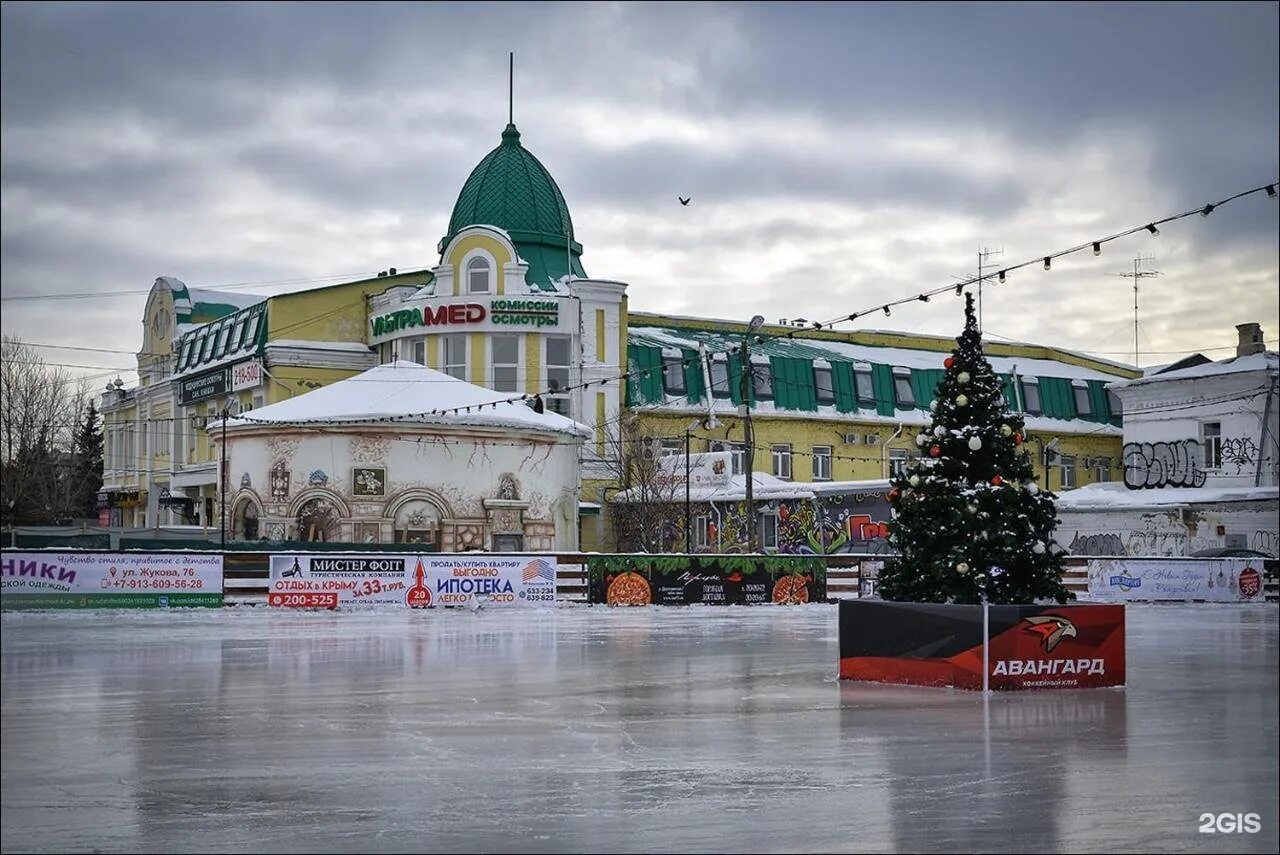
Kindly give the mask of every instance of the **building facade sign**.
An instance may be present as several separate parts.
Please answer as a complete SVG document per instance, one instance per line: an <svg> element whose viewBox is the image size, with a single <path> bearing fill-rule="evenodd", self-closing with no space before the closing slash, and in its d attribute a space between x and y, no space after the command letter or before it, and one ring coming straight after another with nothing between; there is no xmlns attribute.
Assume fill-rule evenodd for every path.
<svg viewBox="0 0 1280 855"><path fill-rule="evenodd" d="M253 359L231 366L231 388L233 392L243 391L256 388L263 383L263 367L261 359Z"/></svg>
<svg viewBox="0 0 1280 855"><path fill-rule="evenodd" d="M370 342L375 343L399 337L404 331L414 329L427 333L465 329L469 331L493 330L498 331L560 329L560 300L553 298L486 296L470 296L465 299L453 297L431 298L410 303L399 309L371 317Z"/></svg>
<svg viewBox="0 0 1280 855"><path fill-rule="evenodd" d="M213 371L181 379L179 383L179 396L180 404L184 405L226 394L228 390L229 371L225 368L220 368Z"/></svg>

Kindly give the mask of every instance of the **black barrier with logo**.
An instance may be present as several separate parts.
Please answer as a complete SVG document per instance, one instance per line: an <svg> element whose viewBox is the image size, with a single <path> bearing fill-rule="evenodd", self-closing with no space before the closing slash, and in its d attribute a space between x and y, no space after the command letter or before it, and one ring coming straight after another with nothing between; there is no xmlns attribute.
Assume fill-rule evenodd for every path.
<svg viewBox="0 0 1280 855"><path fill-rule="evenodd" d="M601 555L588 558L588 602L613 605L670 605L715 604L719 605L784 604L824 601L826 597L826 564L822 557L754 555L681 555L675 556Z"/></svg>

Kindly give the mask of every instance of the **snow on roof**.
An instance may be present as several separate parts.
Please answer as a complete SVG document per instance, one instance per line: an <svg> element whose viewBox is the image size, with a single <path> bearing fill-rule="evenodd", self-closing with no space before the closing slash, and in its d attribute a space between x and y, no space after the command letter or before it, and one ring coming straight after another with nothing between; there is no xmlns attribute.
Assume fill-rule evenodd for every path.
<svg viewBox="0 0 1280 855"><path fill-rule="evenodd" d="M1258 371L1264 372L1269 371L1273 372L1280 368L1280 353L1272 351L1240 356L1214 362L1209 362L1156 375L1149 375L1142 378L1111 383L1110 388L1122 388L1158 382Z"/></svg>
<svg viewBox="0 0 1280 855"><path fill-rule="evenodd" d="M797 484L779 479L769 474L756 472L753 478L753 501L784 499L812 499L815 495L809 484ZM691 502L728 502L745 500L746 481L744 474L732 475L725 484L689 486L689 498ZM613 501L625 503L643 501L645 488L637 487L614 494ZM685 489L681 484L662 495L662 499L669 502L685 502ZM649 487L648 494L653 495L653 489Z"/></svg>
<svg viewBox="0 0 1280 855"><path fill-rule="evenodd" d="M751 347L757 354L832 359L849 362L871 362L913 369L941 369L943 359L950 353L942 351L868 345L808 338L791 339L767 338L762 342ZM724 352L740 347L741 334L638 325L628 327L628 340L641 345L696 349L699 342L705 342L712 351ZM997 373L1010 374L1016 365L1019 376L1111 381L1118 379L1116 374L1048 359L988 355L987 359Z"/></svg>
<svg viewBox="0 0 1280 855"><path fill-rule="evenodd" d="M1130 489L1121 482L1103 482L1089 485L1057 494L1057 502L1060 510L1078 510L1104 508L1135 508L1228 502L1280 500L1280 487L1225 487Z"/></svg>
<svg viewBox="0 0 1280 855"><path fill-rule="evenodd" d="M373 368L360 374L293 398L254 410L243 416L227 420L228 428L247 427L258 424L315 423L339 424L370 419L395 419L397 423L508 428L567 434L583 438L591 437L591 429L553 412L537 413L523 402L505 403L503 393L474 385L413 362L397 361ZM460 407L473 407L471 412L438 412ZM221 426L215 422L210 429Z"/></svg>
<svg viewBox="0 0 1280 855"><path fill-rule="evenodd" d="M821 419L855 424L876 424L888 427L901 424L910 427L932 424L933 413L926 409L899 410L895 414L886 416L865 408L852 412L842 412L833 404L820 404L812 412L777 407L773 400L760 400L752 404L752 413L757 416L765 415L776 418L804 420ZM1064 419L1021 413L1026 428L1037 433L1066 434L1086 434L1096 436L1123 436L1122 427L1080 419ZM664 404L644 404L645 411L705 414L708 410L705 402L689 403L684 395L670 395ZM728 399L714 398L711 408L715 415L732 416L738 412L738 407Z"/></svg>
<svg viewBox="0 0 1280 855"><path fill-rule="evenodd" d="M268 350L275 348L301 348L317 350L349 352L362 354L370 352L370 347L360 342L276 339L268 342L266 346Z"/></svg>
<svg viewBox="0 0 1280 855"><path fill-rule="evenodd" d="M248 307L264 301L269 298L261 295L234 293L209 289L187 288L187 292L193 304L220 304L231 305L238 309Z"/></svg>

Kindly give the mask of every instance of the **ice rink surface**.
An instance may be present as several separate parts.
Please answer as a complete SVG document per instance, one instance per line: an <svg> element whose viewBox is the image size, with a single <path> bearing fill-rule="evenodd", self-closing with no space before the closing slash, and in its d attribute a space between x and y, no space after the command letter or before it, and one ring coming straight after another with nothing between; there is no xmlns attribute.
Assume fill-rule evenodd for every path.
<svg viewBox="0 0 1280 855"><path fill-rule="evenodd" d="M545 611L292 613L262 609L3 614L2 849L7 851L528 851L1018 851L1277 852L1279 614L1275 605L1129 606L1127 688L995 695L838 682L835 606L798 607L631 609L568 607ZM1202 833L1201 814L1252 813L1262 817L1259 833Z"/></svg>

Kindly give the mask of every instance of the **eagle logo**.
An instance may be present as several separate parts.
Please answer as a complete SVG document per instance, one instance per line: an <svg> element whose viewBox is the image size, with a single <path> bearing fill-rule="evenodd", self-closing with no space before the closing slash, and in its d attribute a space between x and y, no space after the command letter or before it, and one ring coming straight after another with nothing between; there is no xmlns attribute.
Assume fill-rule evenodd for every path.
<svg viewBox="0 0 1280 855"><path fill-rule="evenodd" d="M1064 617L1053 615L1043 615L1023 618L1030 625L1025 627L1026 631L1041 635L1045 651L1050 652L1066 637L1077 637L1077 631L1073 623Z"/></svg>

